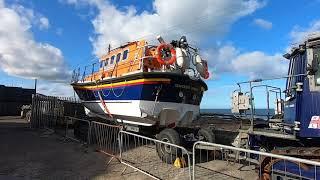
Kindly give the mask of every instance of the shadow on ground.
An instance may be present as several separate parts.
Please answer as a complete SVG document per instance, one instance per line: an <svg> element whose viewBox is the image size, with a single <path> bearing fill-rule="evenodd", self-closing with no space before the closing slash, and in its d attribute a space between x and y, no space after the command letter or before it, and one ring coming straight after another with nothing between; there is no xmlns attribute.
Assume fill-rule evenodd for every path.
<svg viewBox="0 0 320 180"><path fill-rule="evenodd" d="M148 179L148 178L130 169L126 170L123 176L121 173L124 168L125 167L114 159L108 167L107 164L110 158L89 148L87 148L79 143L68 140L49 131L42 131L30 129L27 122L17 117L0 117L0 179L13 179L11 180L20 179Z"/></svg>

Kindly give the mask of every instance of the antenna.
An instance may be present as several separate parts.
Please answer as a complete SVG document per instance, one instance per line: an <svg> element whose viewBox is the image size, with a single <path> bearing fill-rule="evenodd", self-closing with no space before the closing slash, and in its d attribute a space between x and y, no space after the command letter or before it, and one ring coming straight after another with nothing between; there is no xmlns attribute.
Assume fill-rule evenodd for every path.
<svg viewBox="0 0 320 180"><path fill-rule="evenodd" d="M111 45L109 43L108 48L108 55L110 53L111 49Z"/></svg>

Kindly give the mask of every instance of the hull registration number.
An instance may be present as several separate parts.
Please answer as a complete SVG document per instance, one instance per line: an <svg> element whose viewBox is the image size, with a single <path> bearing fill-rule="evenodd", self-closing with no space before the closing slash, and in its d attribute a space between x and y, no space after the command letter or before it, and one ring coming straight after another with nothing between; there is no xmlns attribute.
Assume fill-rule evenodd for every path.
<svg viewBox="0 0 320 180"><path fill-rule="evenodd" d="M133 126L126 126L126 130L129 131L135 132L139 132L139 127Z"/></svg>

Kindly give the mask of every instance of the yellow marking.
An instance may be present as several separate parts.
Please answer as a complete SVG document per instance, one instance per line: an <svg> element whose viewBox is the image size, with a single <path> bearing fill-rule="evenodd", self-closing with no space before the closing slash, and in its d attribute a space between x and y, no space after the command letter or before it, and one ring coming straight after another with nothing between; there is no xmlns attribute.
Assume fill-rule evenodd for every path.
<svg viewBox="0 0 320 180"><path fill-rule="evenodd" d="M184 157L179 158L178 156L174 162L174 166L178 168L182 168L186 167L186 163Z"/></svg>
<svg viewBox="0 0 320 180"><path fill-rule="evenodd" d="M152 78L150 79L140 79L128 81L125 81L116 83L112 83L100 85L81 86L73 86L77 88L89 89L96 88L100 88L116 86L130 84L144 82L161 81L170 82L170 79L162 78Z"/></svg>

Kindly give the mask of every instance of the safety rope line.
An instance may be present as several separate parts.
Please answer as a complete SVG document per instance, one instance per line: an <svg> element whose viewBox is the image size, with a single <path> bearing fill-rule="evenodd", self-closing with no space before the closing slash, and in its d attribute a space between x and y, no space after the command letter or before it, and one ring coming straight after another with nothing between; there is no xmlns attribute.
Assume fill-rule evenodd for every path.
<svg viewBox="0 0 320 180"><path fill-rule="evenodd" d="M111 92L111 90L110 88L107 95L106 96L102 90L101 90L104 97L108 97Z"/></svg>
<svg viewBox="0 0 320 180"><path fill-rule="evenodd" d="M115 93L112 83L111 84L111 89L113 93L114 96L118 98L122 96L126 87L127 86L123 86L121 93L118 95ZM125 84L127 81L128 80L125 80Z"/></svg>
<svg viewBox="0 0 320 180"><path fill-rule="evenodd" d="M113 117L106 104L102 98L101 93L100 95L100 90L98 90L98 93L100 101L103 106L105 110L108 114L110 118L114 118Z"/></svg>
<svg viewBox="0 0 320 180"><path fill-rule="evenodd" d="M102 97L100 93L101 90L98 89L97 93L98 91L98 96L102 105L103 106L105 111L107 112L109 117L112 118L113 118L113 117L107 106ZM95 82L97 87L98 87L98 85L97 81Z"/></svg>

